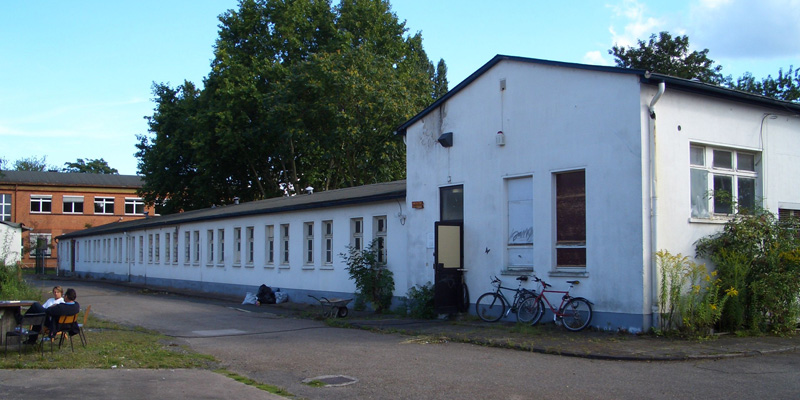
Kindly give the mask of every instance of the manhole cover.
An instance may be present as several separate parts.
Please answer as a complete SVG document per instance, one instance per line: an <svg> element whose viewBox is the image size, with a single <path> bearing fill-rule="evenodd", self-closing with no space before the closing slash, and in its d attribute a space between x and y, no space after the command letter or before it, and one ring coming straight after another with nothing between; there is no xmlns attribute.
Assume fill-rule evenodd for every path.
<svg viewBox="0 0 800 400"><path fill-rule="evenodd" d="M323 387L333 387L344 386L352 384L357 382L358 380L352 377L340 375L327 375L311 378L303 379L303 383L308 384L319 384Z"/></svg>

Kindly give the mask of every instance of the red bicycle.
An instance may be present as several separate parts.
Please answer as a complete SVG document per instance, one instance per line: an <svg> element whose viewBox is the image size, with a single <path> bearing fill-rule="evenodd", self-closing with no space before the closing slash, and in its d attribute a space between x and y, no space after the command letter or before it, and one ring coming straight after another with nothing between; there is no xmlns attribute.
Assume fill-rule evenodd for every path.
<svg viewBox="0 0 800 400"><path fill-rule="evenodd" d="M592 316L592 303L586 299L581 297L572 297L569 292L574 286L580 284L578 280L567 281L570 285L568 290L565 291L549 289L551 285L535 276L532 279L542 285L542 289L537 296L525 299L520 305L520 311L533 316L530 323L532 325L538 324L545 312L544 308L546 304L549 309L553 312L555 322L561 321L563 326L568 330L575 332L583 330L590 324ZM561 302L557 310L545 295L547 293L558 293L563 294Z"/></svg>

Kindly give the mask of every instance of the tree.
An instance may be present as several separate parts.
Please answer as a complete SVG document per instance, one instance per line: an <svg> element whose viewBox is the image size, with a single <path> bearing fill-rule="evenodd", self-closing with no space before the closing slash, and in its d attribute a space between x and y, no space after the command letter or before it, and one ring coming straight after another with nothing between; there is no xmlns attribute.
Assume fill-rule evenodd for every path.
<svg viewBox="0 0 800 400"><path fill-rule="evenodd" d="M87 159L87 162L80 158L73 162L68 162L64 164L65 166L62 170L62 172L69 173L84 173L107 174L119 174L118 170L110 167L106 161L103 158L99 159Z"/></svg>
<svg viewBox="0 0 800 400"><path fill-rule="evenodd" d="M175 89L163 84L154 84L156 107L149 120L149 135L139 135L139 171L144 177L142 196L149 203L169 203L169 211L187 210L231 202L234 196L246 201L296 193L307 185L322 190L400 179L404 176L405 148L393 132L395 127L429 104L434 94L434 69L423 50L421 35L405 36L406 30L385 0L345 0L333 8L328 0L242 0L238 9L223 13L210 72L201 91L188 81Z"/></svg>
<svg viewBox="0 0 800 400"><path fill-rule="evenodd" d="M721 73L722 66L712 66L715 62L708 58L709 49L689 52L689 39L687 35L673 37L667 32L661 32L657 38L654 33L647 42L638 40L638 48L614 46L608 53L615 57L617 66L627 68L641 69L649 71L686 79L696 79L702 82L720 84L724 80Z"/></svg>
<svg viewBox="0 0 800 400"><path fill-rule="evenodd" d="M751 73L747 72L735 82L729 77L726 85L731 88L757 94L782 100L796 102L800 101L800 69L794 70L791 65L786 72L781 68L778 73L777 78L773 78L770 74L759 82Z"/></svg>
<svg viewBox="0 0 800 400"><path fill-rule="evenodd" d="M47 165L46 160L46 155L39 158L32 156L27 158L22 158L15 161L14 166L14 170L19 171L35 171L42 172L46 171L51 172L56 172L57 168L53 166Z"/></svg>
<svg viewBox="0 0 800 400"><path fill-rule="evenodd" d="M433 93L434 101L445 95L448 91L448 81L446 76L447 72L447 68L444 59L440 59L437 65L436 70L436 75L434 81L434 95Z"/></svg>

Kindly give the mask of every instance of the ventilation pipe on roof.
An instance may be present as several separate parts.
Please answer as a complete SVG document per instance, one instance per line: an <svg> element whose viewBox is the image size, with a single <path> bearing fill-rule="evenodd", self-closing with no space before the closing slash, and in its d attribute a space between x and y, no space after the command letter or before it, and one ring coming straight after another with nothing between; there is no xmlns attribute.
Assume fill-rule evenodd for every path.
<svg viewBox="0 0 800 400"><path fill-rule="evenodd" d="M650 118L649 125L649 138L650 144L649 149L650 157L650 195L651 199L650 222L650 259L651 269L650 273L651 291L651 327L656 327L658 322L659 308L658 294L659 290L658 278L659 276L656 255L658 251L658 238L657 225L658 215L657 160L656 119L655 106L665 91L665 84L663 81L659 83L657 92L651 101L648 109ZM644 75L649 78L649 72Z"/></svg>

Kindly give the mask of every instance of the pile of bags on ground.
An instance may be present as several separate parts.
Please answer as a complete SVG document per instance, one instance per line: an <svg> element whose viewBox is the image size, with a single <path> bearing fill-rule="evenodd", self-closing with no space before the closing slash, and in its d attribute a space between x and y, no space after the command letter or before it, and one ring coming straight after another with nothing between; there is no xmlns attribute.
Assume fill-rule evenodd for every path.
<svg viewBox="0 0 800 400"><path fill-rule="evenodd" d="M256 295L248 291L242 304L253 304L257 305L264 304L276 304L288 302L288 294L281 292L279 288L276 288L274 292L269 286L262 284L259 289Z"/></svg>

